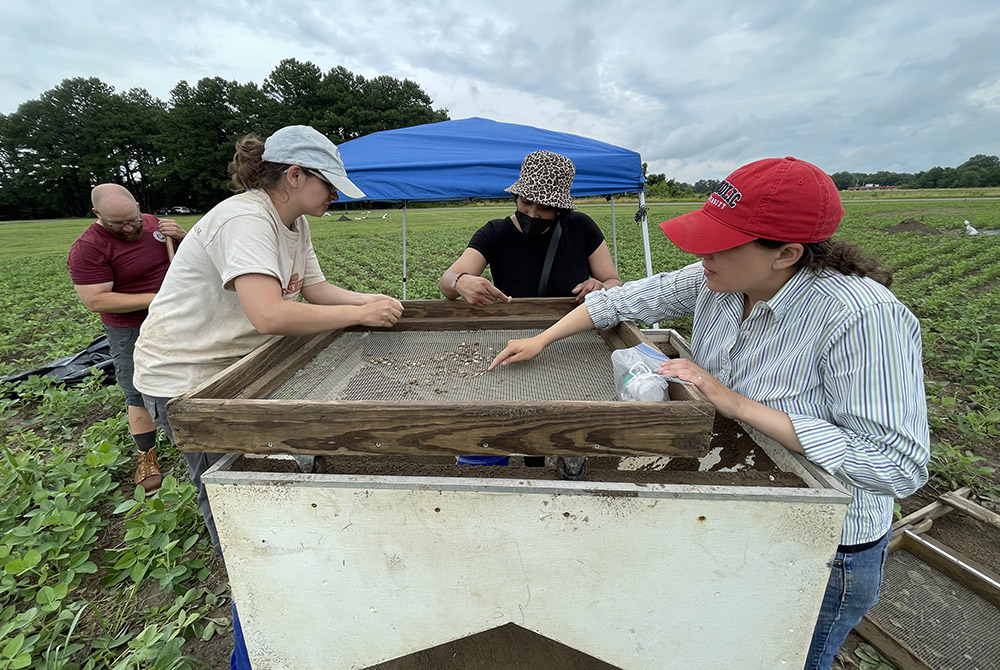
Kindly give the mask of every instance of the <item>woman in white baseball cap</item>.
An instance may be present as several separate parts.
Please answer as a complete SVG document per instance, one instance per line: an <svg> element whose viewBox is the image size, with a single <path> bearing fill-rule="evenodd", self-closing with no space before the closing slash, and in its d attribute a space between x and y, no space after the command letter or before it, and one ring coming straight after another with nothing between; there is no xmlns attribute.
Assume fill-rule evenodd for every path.
<svg viewBox="0 0 1000 670"><path fill-rule="evenodd" d="M403 312L401 302L389 296L354 292L326 282L312 245L306 215L321 216L340 191L357 199L365 195L348 178L335 144L309 126L289 126L275 132L264 142L252 135L239 140L229 169L234 187L241 192L219 203L194 225L184 245L180 247L154 300L135 347L135 383L151 415L174 443L165 408L169 399L187 392L256 348L277 336L309 334L359 325L374 328L393 326ZM191 479L198 488L198 499L215 552L222 553L211 509L200 477L222 454L184 453ZM249 668L236 619L234 667Z"/></svg>

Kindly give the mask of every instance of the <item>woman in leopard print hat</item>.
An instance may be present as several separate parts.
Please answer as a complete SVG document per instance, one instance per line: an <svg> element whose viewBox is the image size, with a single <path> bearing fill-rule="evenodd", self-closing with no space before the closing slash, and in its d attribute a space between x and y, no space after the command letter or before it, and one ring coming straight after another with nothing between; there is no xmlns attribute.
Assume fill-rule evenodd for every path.
<svg viewBox="0 0 1000 670"><path fill-rule="evenodd" d="M443 274L440 281L441 292L449 299L463 298L471 304L484 305L510 301L516 297L576 297L579 303L588 292L622 285L602 232L588 215L575 211L570 191L575 173L574 163L567 157L547 151L536 151L523 158L519 179L505 190L515 195L516 211L508 217L490 221L475 233L465 251ZM554 246L548 276L542 277L550 245ZM494 282L481 276L488 265Z"/></svg>

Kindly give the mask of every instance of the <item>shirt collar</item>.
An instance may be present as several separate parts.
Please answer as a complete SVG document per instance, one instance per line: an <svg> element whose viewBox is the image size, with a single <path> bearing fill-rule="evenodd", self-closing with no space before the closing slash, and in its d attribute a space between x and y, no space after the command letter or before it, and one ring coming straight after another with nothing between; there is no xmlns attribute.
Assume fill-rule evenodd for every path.
<svg viewBox="0 0 1000 670"><path fill-rule="evenodd" d="M811 271L804 269L799 269L779 290L771 299L767 301L767 305L777 318L781 318L806 295L816 280L816 275Z"/></svg>

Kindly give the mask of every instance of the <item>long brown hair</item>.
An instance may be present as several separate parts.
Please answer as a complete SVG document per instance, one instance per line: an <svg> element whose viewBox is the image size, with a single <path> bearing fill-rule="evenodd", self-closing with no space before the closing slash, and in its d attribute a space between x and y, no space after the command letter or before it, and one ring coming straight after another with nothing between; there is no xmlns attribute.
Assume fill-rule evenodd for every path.
<svg viewBox="0 0 1000 670"><path fill-rule="evenodd" d="M264 161L262 157L264 149L264 143L257 135L249 134L237 140L234 156L228 167L228 173L230 177L233 190L238 191L255 188L265 190L274 189L280 181L282 176L289 166L283 164Z"/></svg>
<svg viewBox="0 0 1000 670"><path fill-rule="evenodd" d="M833 271L846 275L853 275L861 277L868 277L887 287L891 285L892 273L882 268L877 260L867 255L857 246L846 242L827 240L815 243L802 243L803 253L797 264L800 267L808 269L817 274ZM768 248L776 248L789 243L761 238L756 242Z"/></svg>

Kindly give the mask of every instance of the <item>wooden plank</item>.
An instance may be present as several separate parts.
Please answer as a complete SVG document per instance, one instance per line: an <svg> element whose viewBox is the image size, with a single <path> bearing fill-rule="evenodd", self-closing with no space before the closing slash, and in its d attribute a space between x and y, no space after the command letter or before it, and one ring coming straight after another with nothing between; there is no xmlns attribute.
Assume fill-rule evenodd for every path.
<svg viewBox="0 0 1000 670"><path fill-rule="evenodd" d="M690 348L677 331L673 329L664 329L654 330L648 329L640 332L665 354L672 357L691 358Z"/></svg>
<svg viewBox="0 0 1000 670"><path fill-rule="evenodd" d="M951 492L947 492L941 496L940 500L950 506L964 513L969 516L989 525L1000 530L1000 515L985 508L975 502L959 496Z"/></svg>
<svg viewBox="0 0 1000 670"><path fill-rule="evenodd" d="M609 350L617 350L629 347L620 336L618 331L614 329L609 330L596 330L595 332L602 338Z"/></svg>
<svg viewBox="0 0 1000 670"><path fill-rule="evenodd" d="M313 335L282 337L268 342L201 384L188 393L174 399L201 397L208 398L230 398L235 397L269 370L280 365L289 357L304 349L311 351L314 355L342 332L338 330Z"/></svg>
<svg viewBox="0 0 1000 670"><path fill-rule="evenodd" d="M995 606L1000 608L1000 578L968 558L963 556L954 550L928 537L923 537L911 532L904 532L904 538L899 548L907 551L923 562L958 582Z"/></svg>
<svg viewBox="0 0 1000 670"><path fill-rule="evenodd" d="M644 336L634 324L630 322L621 322L612 329L621 339L624 343L626 347L632 347L641 343L645 343L655 347L655 346L648 338Z"/></svg>
<svg viewBox="0 0 1000 670"><path fill-rule="evenodd" d="M882 654L888 658L900 670L934 670L908 646L896 638L873 619L866 615L854 629L858 633Z"/></svg>
<svg viewBox="0 0 1000 670"><path fill-rule="evenodd" d="M400 321L412 319L426 319L442 321L467 321L494 317L498 315L514 317L531 317L540 316L553 317L557 320L573 309L578 306L574 298L516 298L511 302L485 306L474 306L462 300L417 300L403 301L404 311Z"/></svg>
<svg viewBox="0 0 1000 670"><path fill-rule="evenodd" d="M573 298L517 298L513 302L482 306L471 305L462 300L421 300L403 301L404 311L396 325L389 330L474 330L506 328L533 328L542 323L551 325L578 305ZM511 326L516 323L526 324L522 326ZM366 330L366 327L359 327L354 330ZM501 324L496 326L488 324Z"/></svg>
<svg viewBox="0 0 1000 670"><path fill-rule="evenodd" d="M273 367L261 366L262 372L260 376L246 387L242 397L249 398L266 398L329 345L341 331L335 331L314 336L282 359L279 359Z"/></svg>
<svg viewBox="0 0 1000 670"><path fill-rule="evenodd" d="M401 319L392 328L384 329L393 332L420 331L466 331L489 330L536 330L541 331L549 327L559 320L562 315L515 315L496 314L492 315L458 320L447 320L428 318L419 318ZM353 327L346 330L357 331L366 331L372 329L365 327Z"/></svg>
<svg viewBox="0 0 1000 670"><path fill-rule="evenodd" d="M364 402L244 400L190 399L167 407L176 442L183 451L316 454L355 453L503 455L511 454L588 456L593 454L703 456L708 450L714 414L710 403L573 402L543 403L422 403L418 405L383 405Z"/></svg>
<svg viewBox="0 0 1000 670"><path fill-rule="evenodd" d="M905 531L908 530L916 534L924 533L930 529L933 523L932 519L926 518L897 529L894 524L893 530L888 547L888 552L891 553L897 550L905 537Z"/></svg>
<svg viewBox="0 0 1000 670"><path fill-rule="evenodd" d="M902 518L893 524L894 533L900 530L905 526L914 524L920 520L927 518L932 520L940 517L949 512L950 508L939 499ZM971 492L971 488L964 487L955 491L954 495L962 498L967 497Z"/></svg>
<svg viewBox="0 0 1000 670"><path fill-rule="evenodd" d="M475 306L460 300L423 300L403 301L404 311L398 322L388 331L444 331L467 330L545 330L578 305L573 298L519 298L510 303L499 303L487 306ZM366 327L359 326L347 329L354 331L371 330Z"/></svg>

